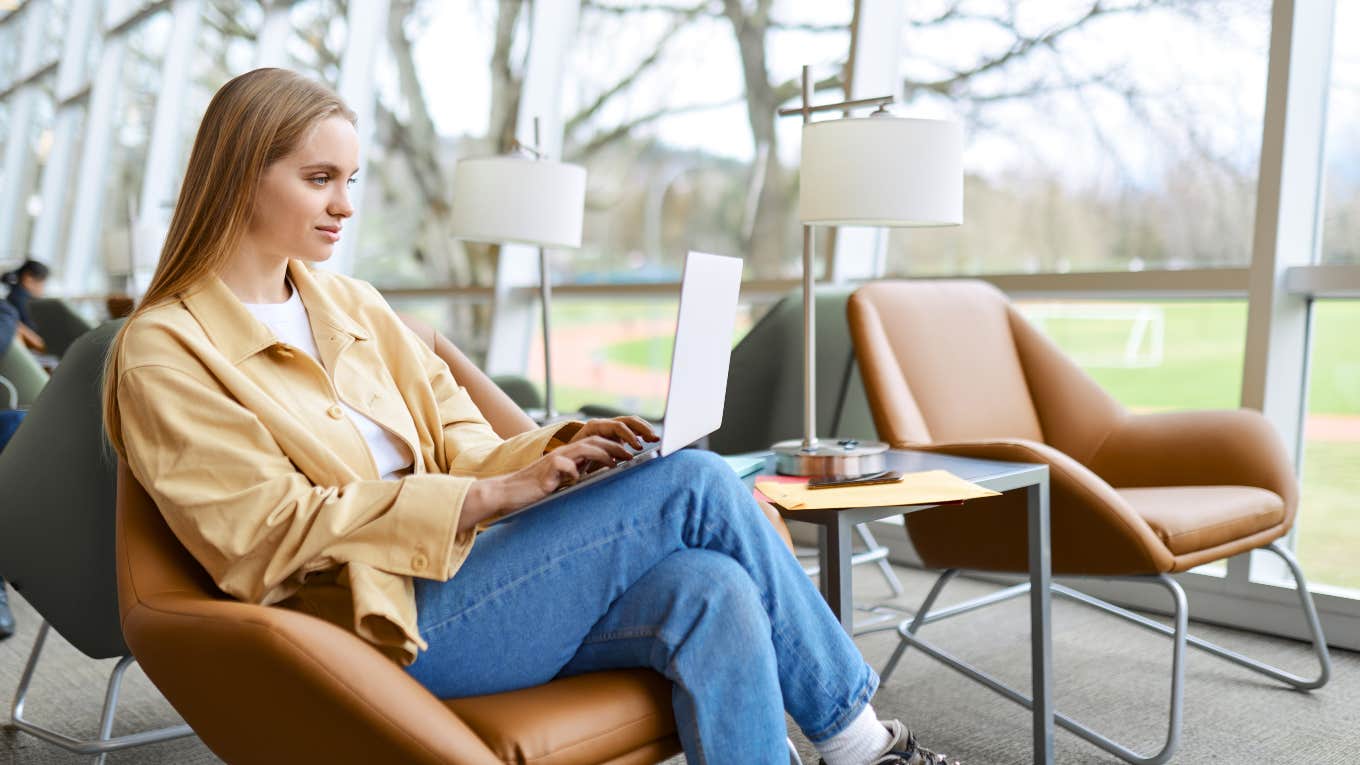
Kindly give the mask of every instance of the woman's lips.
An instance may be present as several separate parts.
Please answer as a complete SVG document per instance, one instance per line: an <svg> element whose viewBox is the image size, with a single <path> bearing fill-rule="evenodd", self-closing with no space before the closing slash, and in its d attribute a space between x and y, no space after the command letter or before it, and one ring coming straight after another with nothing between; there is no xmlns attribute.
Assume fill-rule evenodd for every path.
<svg viewBox="0 0 1360 765"><path fill-rule="evenodd" d="M340 237L340 233L339 229L332 229L317 227L316 230L331 243L339 242Z"/></svg>

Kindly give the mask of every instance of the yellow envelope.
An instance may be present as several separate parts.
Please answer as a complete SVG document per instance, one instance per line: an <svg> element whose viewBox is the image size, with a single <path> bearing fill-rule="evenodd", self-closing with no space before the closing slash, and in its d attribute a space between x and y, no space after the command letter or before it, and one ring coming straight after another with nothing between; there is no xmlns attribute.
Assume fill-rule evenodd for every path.
<svg viewBox="0 0 1360 765"><path fill-rule="evenodd" d="M773 502L788 510L834 509L942 503L998 495L998 492L983 488L960 478L944 469L906 474L898 481L893 483L819 489L808 489L805 483L789 483L774 481L757 481L756 488Z"/></svg>

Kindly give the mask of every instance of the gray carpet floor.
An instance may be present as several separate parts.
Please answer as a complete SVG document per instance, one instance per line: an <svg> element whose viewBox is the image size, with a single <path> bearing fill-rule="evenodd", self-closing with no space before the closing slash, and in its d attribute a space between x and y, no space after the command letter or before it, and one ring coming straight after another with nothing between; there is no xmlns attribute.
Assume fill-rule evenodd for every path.
<svg viewBox="0 0 1360 765"><path fill-rule="evenodd" d="M1184 734L1175 763L1299 763L1337 765L1360 763L1360 653L1333 650L1334 675L1328 686L1309 695L1296 692L1192 649L1187 659ZM1169 683L1170 641L1085 607L1055 599L1055 680L1058 709L1144 752L1158 748L1164 736ZM1029 713L916 652L909 652L895 674L873 701L881 715L905 719L925 744L976 765L1029 762ZM114 661L92 662L54 635L36 672L26 714L30 719L48 721L70 735L88 735L96 729L104 684ZM925 634L941 646L1021 688L1028 688L1028 615L1023 598L927 627ZM180 719L135 666L127 675L115 733L173 724ZM1311 653L1305 644L1194 624L1197 634L1301 673L1312 672ZM39 620L30 607L10 590L20 631L0 645L0 719L5 719ZM196 738L190 738L110 755L107 762L188 765L219 762ZM8 728L0 732L0 763L47 765L91 762ZM1119 761L1060 729L1055 737L1057 763L1115 763ZM863 636L857 641L871 664L880 668L896 644L894 633ZM877 574L864 567L856 575L857 596L864 600L884 598L889 592ZM904 605L916 603L932 581L925 572L898 569L907 588ZM961 579L948 587L940 602L953 602L994 589L988 584ZM790 726L807 763L817 762L807 742Z"/></svg>

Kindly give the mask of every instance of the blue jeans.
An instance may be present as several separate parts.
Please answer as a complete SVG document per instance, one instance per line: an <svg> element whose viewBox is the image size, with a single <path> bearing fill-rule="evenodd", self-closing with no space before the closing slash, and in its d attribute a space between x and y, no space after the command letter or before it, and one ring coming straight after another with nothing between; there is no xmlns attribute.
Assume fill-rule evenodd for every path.
<svg viewBox="0 0 1360 765"><path fill-rule="evenodd" d="M635 468L605 484L575 493L492 526L478 538L467 560L449 582L415 579L420 634L431 645L407 671L440 698L487 694L540 685L556 677L627 667L648 667L669 678L679 735L688 759L700 763L787 763L785 709L813 743L839 732L859 713L877 688L878 680L744 486L722 460L709 452L686 450Z"/></svg>
<svg viewBox="0 0 1360 765"><path fill-rule="evenodd" d="M19 427L25 415L25 411L4 409L0 411L0 451L2 451Z"/></svg>

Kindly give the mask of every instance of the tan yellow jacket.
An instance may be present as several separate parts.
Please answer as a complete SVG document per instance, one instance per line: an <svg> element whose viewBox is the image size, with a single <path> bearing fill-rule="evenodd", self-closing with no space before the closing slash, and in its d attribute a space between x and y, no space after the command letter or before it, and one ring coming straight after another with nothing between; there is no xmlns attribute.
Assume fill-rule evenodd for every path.
<svg viewBox="0 0 1360 765"><path fill-rule="evenodd" d="M456 532L463 499L473 478L512 472L542 456L561 425L542 428L504 441L496 435L444 364L404 325L370 284L289 262L289 275L307 309L322 363L279 342L215 276L199 290L140 315L128 325L115 368L117 400L125 458L178 537L224 592L247 602L284 605L318 615L351 630L405 664L426 646L418 635L412 576L445 581L454 575L471 548L475 532ZM399 436L415 455L413 473L397 481L381 480L366 442L338 405L342 401Z"/></svg>

